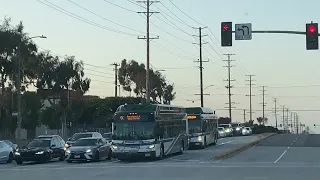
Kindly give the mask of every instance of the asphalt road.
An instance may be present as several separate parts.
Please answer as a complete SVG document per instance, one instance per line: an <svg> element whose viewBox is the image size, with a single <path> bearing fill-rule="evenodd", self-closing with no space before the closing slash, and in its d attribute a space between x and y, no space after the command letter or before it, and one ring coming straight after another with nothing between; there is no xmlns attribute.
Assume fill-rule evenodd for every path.
<svg viewBox="0 0 320 180"><path fill-rule="evenodd" d="M152 179L156 180L160 179L173 180L192 180L196 179L207 180L217 179L222 180L254 180L279 179L284 180L288 179L293 180L299 180L307 178L311 180L319 178L320 163L302 163L296 159L299 163L293 163L289 161L296 155L302 155L306 157L306 161L310 161L311 154L305 154L304 152L310 153L307 148L317 148L313 140L320 140L318 136L303 135L299 136L291 135L277 135L250 149L234 157L224 161L207 161L208 157L213 157L217 151L227 150L254 139L254 137L237 137L221 139L218 143L218 146L213 146L203 150L192 150L186 151L183 155L170 157L160 161L142 162L126 163L114 161L108 161L96 163L74 163L70 164L63 162L54 162L46 164L31 164L19 166L11 164L0 165L0 171L1 179L20 180L29 180L39 179L54 180L58 179L63 180L85 180L89 179L102 180L108 179L135 180L148 180ZM283 152L287 148L290 147L287 151L277 163L273 163ZM265 148L275 148L272 151L260 151ZM268 158L262 157L267 154L272 154ZM319 161L319 154L314 159ZM290 151L297 147L297 151ZM250 153L253 158L249 158ZM285 157L288 156L288 161ZM301 148L306 150L299 150Z"/></svg>

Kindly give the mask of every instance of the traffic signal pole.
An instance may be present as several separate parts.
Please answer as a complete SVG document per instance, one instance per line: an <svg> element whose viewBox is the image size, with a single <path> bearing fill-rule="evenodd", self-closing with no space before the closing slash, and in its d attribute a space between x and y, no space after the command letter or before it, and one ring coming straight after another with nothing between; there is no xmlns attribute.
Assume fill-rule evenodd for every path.
<svg viewBox="0 0 320 180"><path fill-rule="evenodd" d="M252 31L252 33L256 33L269 34L293 34L306 35L306 32L298 31L290 31L274 30L269 30L267 31ZM235 33L235 31L232 31L232 33ZM318 33L318 36L320 36L320 33Z"/></svg>

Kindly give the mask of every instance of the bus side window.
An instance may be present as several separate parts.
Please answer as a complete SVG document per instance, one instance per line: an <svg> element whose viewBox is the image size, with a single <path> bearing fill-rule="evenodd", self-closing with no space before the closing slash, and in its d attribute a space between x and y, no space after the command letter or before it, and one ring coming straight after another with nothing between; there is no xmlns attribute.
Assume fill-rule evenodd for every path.
<svg viewBox="0 0 320 180"><path fill-rule="evenodd" d="M207 120L203 121L202 126L202 131L205 132L207 131L207 121L205 121Z"/></svg>

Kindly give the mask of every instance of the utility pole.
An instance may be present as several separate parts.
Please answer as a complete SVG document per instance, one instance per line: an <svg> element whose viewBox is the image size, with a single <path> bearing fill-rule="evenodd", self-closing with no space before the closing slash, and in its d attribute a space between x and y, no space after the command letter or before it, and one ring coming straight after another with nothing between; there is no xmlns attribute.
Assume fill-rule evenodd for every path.
<svg viewBox="0 0 320 180"><path fill-rule="evenodd" d="M193 44L198 44L199 46L199 60L194 62L199 62L200 64L199 68L200 70L200 93L201 107L205 106L204 105L204 99L203 95L204 97L203 90L203 62L210 62L208 61L203 61L202 58L202 45L208 43L202 41L202 37L206 36L208 35L202 35L202 30L208 27L200 27L198 28L194 28L199 30L199 35L195 35L193 36L199 37L199 43L195 43Z"/></svg>
<svg viewBox="0 0 320 180"><path fill-rule="evenodd" d="M146 4L146 8L148 10L145 12L139 12L137 13L142 13L146 15L147 17L147 29L146 36L142 37L138 37L138 39L142 39L147 41L147 55L146 72L146 103L150 103L150 73L149 75L150 67L150 40L155 39L159 39L159 36L154 38L150 38L150 16L155 13L160 13L158 12L150 12L150 7L153 3L157 3L161 1L153 1L147 0L145 1L137 1L138 3L142 3Z"/></svg>
<svg viewBox="0 0 320 180"><path fill-rule="evenodd" d="M287 130L289 130L289 120L288 122L289 116L289 108L286 108L286 118Z"/></svg>
<svg viewBox="0 0 320 180"><path fill-rule="evenodd" d="M278 127L277 114L277 98L274 98L274 102L273 100L275 107L274 105L275 113L276 127L277 128Z"/></svg>
<svg viewBox="0 0 320 180"><path fill-rule="evenodd" d="M234 67L232 66L231 65L231 61L235 61L233 60L231 60L231 56L236 54L222 54L225 55L229 58L228 59L223 61L227 61L227 66L223 66L228 68L228 79L224 81L228 81L228 86L225 87L228 89L229 104L228 102L229 108L229 117L232 122L232 107L231 94L232 96L231 92L231 88L233 88L233 86L231 86L231 81L236 81L233 79L231 79L231 67Z"/></svg>
<svg viewBox="0 0 320 180"><path fill-rule="evenodd" d="M18 54L17 71L17 80L16 78L17 84L16 88L17 90L17 118L18 122L17 127L17 138L16 138L18 146L19 145L21 145L21 132L22 118L21 109L22 111L21 103L22 99L21 101L21 57L22 59L21 50L21 43L20 43L18 48Z"/></svg>
<svg viewBox="0 0 320 180"><path fill-rule="evenodd" d="M296 126L297 124L296 129L298 135L299 133L299 118L297 114L296 115Z"/></svg>
<svg viewBox="0 0 320 180"><path fill-rule="evenodd" d="M262 88L262 99L263 97L262 102L262 108L263 114L262 115L263 121L263 125L265 122L265 105L266 107L265 98L265 94L266 96L265 91L266 91L265 88L267 86L261 86Z"/></svg>
<svg viewBox="0 0 320 180"><path fill-rule="evenodd" d="M282 120L283 122L282 121L284 131L285 129L285 106L283 106L282 111Z"/></svg>
<svg viewBox="0 0 320 180"><path fill-rule="evenodd" d="M252 96L255 96L253 95L252 94L252 86L255 84L252 84L252 77L256 75L245 75L249 77L249 78L250 79L245 81L249 81L249 95L245 95L248 96L249 96L249 102L250 100L249 105L250 120L252 120Z"/></svg>
<svg viewBox="0 0 320 180"><path fill-rule="evenodd" d="M246 110L244 108L243 112L244 111L243 115L244 119L244 124L246 121Z"/></svg>
<svg viewBox="0 0 320 180"><path fill-rule="evenodd" d="M290 127L291 131L294 131L293 120L293 112L291 112L290 121Z"/></svg>
<svg viewBox="0 0 320 180"><path fill-rule="evenodd" d="M118 87L118 69L119 63L118 65L115 61L113 64L110 64L114 66L115 76L115 97L117 97ZM119 89L120 91L120 86ZM120 92L119 93L120 95Z"/></svg>

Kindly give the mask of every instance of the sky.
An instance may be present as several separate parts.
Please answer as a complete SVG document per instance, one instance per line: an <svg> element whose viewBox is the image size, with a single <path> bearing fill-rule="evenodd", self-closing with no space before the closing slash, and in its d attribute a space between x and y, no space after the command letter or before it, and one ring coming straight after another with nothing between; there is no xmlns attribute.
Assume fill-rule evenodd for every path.
<svg viewBox="0 0 320 180"><path fill-rule="evenodd" d="M306 51L305 35L283 34L252 34L252 40L240 41L233 40L233 47L220 47L220 23L230 21L234 24L252 23L252 30L280 30L305 31L305 24L311 22L320 22L319 10L320 1L310 0L306 3L296 0L214 0L162 0L151 5L150 10L156 12L150 18L150 30L151 36L160 38L151 41L150 58L151 67L156 70L161 70L169 82L175 84L176 98L172 104L184 106L200 106L200 95L200 86L199 63L193 62L199 60L199 49L197 44L199 39L192 35L200 35L197 28L207 26L203 31L203 42L207 42L203 47L203 60L210 61L204 63L203 79L206 96L204 96L204 106L214 109L219 116L228 116L227 104L228 100L226 85L227 71L224 53L236 54L232 58L231 78L236 80L232 83L232 99L235 108L232 112L233 119L239 122L244 122L244 110L246 110L246 119L248 120L249 99L248 95L249 91L247 75L253 74L252 101L253 119L262 116L262 86L266 86L265 90L265 116L269 119L268 124L275 125L274 98L277 98L277 114L278 124L282 124L282 105L289 109L288 114L297 113L301 122L309 126L312 131L320 133L320 127L313 128L314 124L320 125L318 118L320 114L320 97L318 93L320 89L319 56L319 51ZM92 84L89 94L96 95L103 97L114 96L114 73L112 63L119 63L124 59L137 61L141 63L146 63L146 42L136 37L146 35L146 15L137 13L145 11L145 4L130 0L1 0L0 17L10 17L13 24L18 24L21 20L25 26L25 30L30 36L45 35L48 39L33 39L41 50L50 50L53 54L61 56L68 55L74 55L76 59L85 63L84 68L87 77L91 78ZM121 91L120 96L130 96L129 92Z"/></svg>

